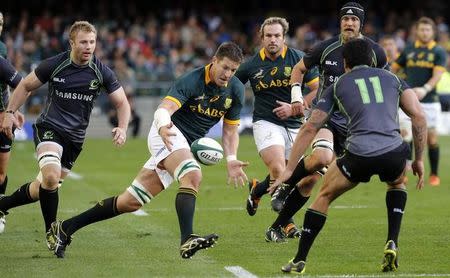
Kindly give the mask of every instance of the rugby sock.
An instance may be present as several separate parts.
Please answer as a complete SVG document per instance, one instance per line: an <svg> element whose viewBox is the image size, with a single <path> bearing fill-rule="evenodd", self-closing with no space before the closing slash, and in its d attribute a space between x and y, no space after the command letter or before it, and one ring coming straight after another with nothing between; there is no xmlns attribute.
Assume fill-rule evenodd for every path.
<svg viewBox="0 0 450 278"><path fill-rule="evenodd" d="M316 237L319 233L324 225L326 220L326 215L315 210L311 209L307 209L305 216L298 248L298 252L293 260L294 264L300 261L305 261L306 263L306 258L311 247Z"/></svg>
<svg viewBox="0 0 450 278"><path fill-rule="evenodd" d="M5 194L8 181L8 177L6 175L5 178L3 182L3 183L0 184L0 194Z"/></svg>
<svg viewBox="0 0 450 278"><path fill-rule="evenodd" d="M117 195L100 201L93 207L76 216L62 222L62 229L67 235L71 235L83 227L96 222L112 218L121 214L117 209Z"/></svg>
<svg viewBox="0 0 450 278"><path fill-rule="evenodd" d="M45 231L49 230L52 222L56 221L56 217L57 213L59 199L58 192L58 188L51 190L44 189L41 185L39 188L39 196L41 208L41 211L44 219L45 225Z"/></svg>
<svg viewBox="0 0 450 278"><path fill-rule="evenodd" d="M428 151L430 164L431 172L432 175L438 175L438 166L440 153L439 150L439 145L432 145L434 146L429 146Z"/></svg>
<svg viewBox="0 0 450 278"><path fill-rule="evenodd" d="M400 230L401 223L405 208L407 199L407 192L402 189L393 189L386 192L386 202L388 221L388 234L387 241L392 240L398 245L398 238Z"/></svg>
<svg viewBox="0 0 450 278"><path fill-rule="evenodd" d="M261 198L263 195L268 193L267 190L269 188L271 180L270 179L270 175L267 175L265 179L257 184L253 190L252 195L252 196L257 198Z"/></svg>
<svg viewBox="0 0 450 278"><path fill-rule="evenodd" d="M295 186L301 179L311 174L312 173L307 170L306 170L304 158L302 158L298 163L295 169L294 169L293 173L289 179L284 182L292 186Z"/></svg>
<svg viewBox="0 0 450 278"><path fill-rule="evenodd" d="M29 187L30 183L26 183L19 188L12 194L8 196L4 196L0 197L0 210L4 212L6 212L10 209L19 206L35 202L38 200L33 200L30 195L29 191Z"/></svg>
<svg viewBox="0 0 450 278"><path fill-rule="evenodd" d="M185 242L193 232L193 222L197 192L192 189L188 188L179 188L179 190L176 197L175 204L178 217L181 235L181 245Z"/></svg>
<svg viewBox="0 0 450 278"><path fill-rule="evenodd" d="M279 226L285 227L284 226L289 223L292 223L292 218L303 205L308 201L309 197L305 197L301 195L298 189L294 189L289 195L286 200L282 209L279 213L278 217L277 218L274 222L271 227L276 228Z"/></svg>

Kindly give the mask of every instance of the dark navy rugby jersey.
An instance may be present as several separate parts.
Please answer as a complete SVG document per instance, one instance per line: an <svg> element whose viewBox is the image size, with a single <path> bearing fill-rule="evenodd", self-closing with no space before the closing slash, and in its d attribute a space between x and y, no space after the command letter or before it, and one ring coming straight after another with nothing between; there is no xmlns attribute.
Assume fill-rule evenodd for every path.
<svg viewBox="0 0 450 278"><path fill-rule="evenodd" d="M374 68L366 66L357 66L347 73L341 76L335 84L327 88L318 100L316 108L326 112L329 114L337 110L341 111L347 121L348 132L345 144L345 148L350 152L357 155L370 157L380 155L397 148L402 142L399 129L398 115L399 99L402 92L409 87L405 82L387 70Z"/></svg>
<svg viewBox="0 0 450 278"><path fill-rule="evenodd" d="M35 70L36 75L42 83L48 82L48 87L49 91L44 109L36 122L47 124L66 135L71 140L75 142L83 142L94 102L102 90L109 94L120 88L121 86L117 78L111 69L102 63L94 56L87 65L80 66L73 63L70 58L70 50L44 60Z"/></svg>
<svg viewBox="0 0 450 278"><path fill-rule="evenodd" d="M13 88L17 87L22 78L22 77L15 69L8 60L4 59L5 58L0 57L0 91L1 95L0 100L0 112L5 111L8 101L8 94L7 85Z"/></svg>
<svg viewBox="0 0 450 278"><path fill-rule="evenodd" d="M344 43L340 35L333 36L334 37L319 43L314 46L303 58L304 63L307 69L310 69L315 66L319 66L319 88L316 99L314 102L319 99L324 90L337 81L340 76L345 73L343 57L343 47ZM373 51L372 62L372 66L379 68L388 68L387 58L385 52L381 46L369 38L364 37L370 44ZM339 112L335 112L330 119L332 121L340 128L341 133L345 133L346 127L345 120Z"/></svg>

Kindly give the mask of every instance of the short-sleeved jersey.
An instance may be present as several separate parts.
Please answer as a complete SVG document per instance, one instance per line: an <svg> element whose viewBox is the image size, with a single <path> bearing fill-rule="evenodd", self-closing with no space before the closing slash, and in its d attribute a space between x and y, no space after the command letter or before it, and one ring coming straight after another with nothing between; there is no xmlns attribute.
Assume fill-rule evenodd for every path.
<svg viewBox="0 0 450 278"><path fill-rule="evenodd" d="M301 51L291 48L285 46L280 56L273 60L265 56L264 47L256 54L238 68L236 75L244 84L249 81L255 97L254 103L253 122L260 120L265 120L275 124L291 128L299 128L300 124L300 117L291 117L285 120L279 119L272 111L278 106L276 102L278 100L284 102L291 103L290 77L292 69L300 60L305 54ZM318 72L316 67L306 73L304 80L304 84L308 85L314 82L318 81Z"/></svg>
<svg viewBox="0 0 450 278"><path fill-rule="evenodd" d="M17 87L22 78L22 77L15 69L8 60L4 59L5 58L0 57L0 94L1 92L0 101L0 112L5 111L8 103L8 91L7 87L8 85L13 88Z"/></svg>
<svg viewBox="0 0 450 278"><path fill-rule="evenodd" d="M432 77L434 68L442 68L445 72L446 60L446 53L444 49L437 45L435 41L432 41L426 45L422 45L417 41L413 44L408 44L397 59L395 63L402 67L404 69L406 76L406 80L409 85L413 87L421 87ZM432 90L420 101L425 103L438 102L439 99L435 89Z"/></svg>
<svg viewBox="0 0 450 278"><path fill-rule="evenodd" d="M398 117L399 98L402 92L409 87L405 82L387 70L374 68L367 66L357 66L347 73L341 76L335 84L327 88L318 100L316 108L331 114L334 110L340 110L342 114L346 118L348 131L345 146L346 149L353 154L362 156L371 157L383 154L396 148L402 143L402 139L400 135Z"/></svg>
<svg viewBox="0 0 450 278"><path fill-rule="evenodd" d="M35 74L42 83L48 82L48 94L45 106L36 123L45 123L65 135L74 142L83 142L93 106L95 100L103 89L108 95L121 87L117 78L110 68L103 64L94 56L87 65L81 66L74 64L71 60L69 50L58 55L49 58L40 63L35 70Z"/></svg>
<svg viewBox="0 0 450 278"><path fill-rule="evenodd" d="M214 84L210 78L209 72L211 64L204 67L195 69L176 80L165 98L174 102L178 105L179 109L172 115L171 119L174 124L183 134L190 144L198 138L204 137L211 127L212 127L223 118L224 122L228 124L239 124L240 120L240 112L242 108L244 100L244 85L234 75L225 87L220 87Z"/></svg>
<svg viewBox="0 0 450 278"><path fill-rule="evenodd" d="M340 35L337 35L314 46L311 51L308 52L303 59L305 65L307 69L317 66L319 67L320 81L319 88L316 99L319 99L323 91L337 81L340 76L344 74L343 47L344 43ZM379 68L388 68L387 59L384 49L378 44L369 38L364 37L370 44L372 48L372 66ZM345 134L346 128L346 120L337 110L330 119L340 130L341 133Z"/></svg>

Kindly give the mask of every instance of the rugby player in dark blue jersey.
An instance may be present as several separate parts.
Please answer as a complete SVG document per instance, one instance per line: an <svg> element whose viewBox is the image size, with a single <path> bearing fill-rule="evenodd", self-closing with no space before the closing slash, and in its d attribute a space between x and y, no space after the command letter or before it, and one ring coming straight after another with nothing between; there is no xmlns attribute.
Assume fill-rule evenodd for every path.
<svg viewBox="0 0 450 278"><path fill-rule="evenodd" d="M117 110L119 120L118 126L112 129L113 143L119 146L124 145L126 138L126 132L130 115L130 108L125 93L112 70L96 58L93 54L95 49L97 32L94 26L85 21L77 21L71 27L69 33L70 50L42 61L35 70L22 80L14 91L9 102L2 125L2 130L11 139L13 124L18 124L15 115L16 111L25 103L30 91L34 91L47 82L49 91L44 109L33 126L34 132L34 139L40 172L34 181L25 184L11 195L0 198L0 211L5 215L10 208L32 203L39 199L47 233L47 244L50 250L55 248L53 238L48 231L51 225L56 219L58 204L58 188L63 179L67 176L81 151L94 102L102 90L106 92Z"/></svg>
<svg viewBox="0 0 450 278"><path fill-rule="evenodd" d="M161 192L170 186L173 181L178 181L179 187L175 202L181 235L180 253L181 257L186 259L191 257L198 251L212 246L219 237L215 234L201 236L193 233L193 221L197 196L202 178L201 168L191 153L190 144L197 139L202 137L218 122L223 119L222 143L226 158L229 181L233 181L235 185L244 185L248 180L242 168L248 164L240 161L236 157L239 140L238 127L240 120L240 112L243 105L244 95L244 86L234 75L243 58L242 51L236 44L230 42L220 45L210 64L187 73L175 81L168 94L162 101L154 115L154 120L148 136L148 145L151 156L129 186L122 194L105 199L90 209L76 216L64 221L58 221L52 224L52 231L57 240L57 245L55 251L57 257L64 258L66 247L71 241L71 235L86 225L115 217L121 214L136 211L149 202Z"/></svg>
<svg viewBox="0 0 450 278"><path fill-rule="evenodd" d="M315 105L314 98L319 98L325 89L333 85L344 72L344 66L342 53L343 47L349 40L356 38L365 38L372 47L371 58L371 66L382 68L387 67L387 60L383 47L361 34L365 14L364 9L360 4L353 2L345 3L339 12L340 18L340 34L317 44L293 68L291 76L291 106L296 114L302 114L305 106ZM318 171L325 172L327 167L334 158L335 153L338 157L342 154L347 133L346 120L337 110L319 131L312 144L312 153L299 160L296 170L290 179L284 182L290 186L280 186L277 190L288 190L294 186L302 179ZM273 228L285 222L290 218L307 202L314 186L302 186L297 190L293 190L286 199L283 208L272 225ZM316 96L309 94L303 99L300 86L307 71L315 66L319 67L320 85ZM277 193L273 196L283 196L286 194ZM276 190L272 186L269 191Z"/></svg>
<svg viewBox="0 0 450 278"><path fill-rule="evenodd" d="M17 123L19 128L23 125L24 119L23 114L18 111L14 112L6 109L9 93L8 86L16 88L22 78L21 76L7 60L0 56L0 124L5 116L5 113L14 113L18 121ZM8 179L6 175L12 143L12 138L10 138L3 133L0 133L0 200L2 197L6 190ZM4 213L0 212L0 234L4 231L6 220Z"/></svg>
<svg viewBox="0 0 450 278"><path fill-rule="evenodd" d="M339 110L347 121L348 131L344 146L345 152L332 163L324 177L324 182L318 195L308 210L306 211L297 254L288 264L282 267L282 272L304 273L307 255L316 237L324 225L330 203L342 194L356 186L361 182L368 182L373 175L378 175L381 181L386 182L390 198L386 198L388 221L388 234L385 247L382 271L395 271L398 266L398 239L401 222L407 199L406 188L403 182L409 150L409 145L403 141L399 131L398 112L399 105L412 121L415 156L412 166L413 173L418 176L417 189L422 189L424 180L423 152L427 138L427 127L424 113L414 92L406 83L387 70L370 67L372 63L372 46L366 39L354 39L344 45L343 54L346 73L339 78L334 85L327 88L321 95L307 122L302 126L294 144L285 172L274 182L275 186L290 178L300 159L318 132L334 111Z"/></svg>

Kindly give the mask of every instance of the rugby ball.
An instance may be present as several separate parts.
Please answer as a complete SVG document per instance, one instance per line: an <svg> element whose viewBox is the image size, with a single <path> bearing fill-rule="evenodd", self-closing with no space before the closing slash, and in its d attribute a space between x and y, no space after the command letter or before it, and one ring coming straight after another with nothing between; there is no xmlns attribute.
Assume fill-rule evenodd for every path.
<svg viewBox="0 0 450 278"><path fill-rule="evenodd" d="M191 144L191 151L197 161L204 165L214 165L220 162L223 157L223 149L221 145L215 140L207 137L203 137L196 140Z"/></svg>

